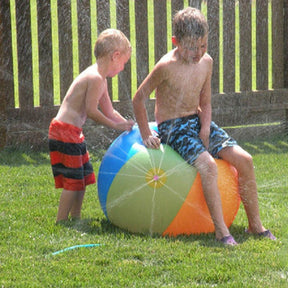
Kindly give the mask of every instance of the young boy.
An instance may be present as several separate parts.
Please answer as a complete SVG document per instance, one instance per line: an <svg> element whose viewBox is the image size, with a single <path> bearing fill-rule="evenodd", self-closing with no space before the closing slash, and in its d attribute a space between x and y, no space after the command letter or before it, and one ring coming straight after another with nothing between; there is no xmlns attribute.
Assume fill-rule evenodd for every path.
<svg viewBox="0 0 288 288"><path fill-rule="evenodd" d="M95 177L92 166L89 160L89 156L83 134L82 129L87 117L103 125L119 130L130 130L135 122L131 120L125 120L117 111L113 109L111 101L108 94L106 77L112 77L121 72L131 55L131 46L129 41L121 31L113 29L109 29L102 32L99 36L95 44L94 53L97 60L95 64L90 66L75 79L68 90L56 117L52 120L49 130L49 146L51 161L56 188L63 188L60 200L57 218L57 222L68 220L69 213L73 219L78 219L81 215L82 202L84 197L86 185L95 183Z"/></svg>
<svg viewBox="0 0 288 288"><path fill-rule="evenodd" d="M133 99L134 110L144 145L148 148L159 148L160 142L168 144L176 151L190 164L196 167L200 174L205 198L215 227L216 239L227 245L238 245L230 233L223 219L221 200L217 185L217 168L214 158L219 157L231 163L238 170L240 195L248 218L249 225L247 232L270 238L275 239L271 232L262 226L259 214L258 199L252 157L211 120L211 80L213 60L207 53L208 25L206 20L199 10L189 7L176 13L173 20L173 33L172 42L176 48L163 56L140 86ZM156 88L155 117L159 132L159 137L153 136L149 128L145 105L145 101Z"/></svg>

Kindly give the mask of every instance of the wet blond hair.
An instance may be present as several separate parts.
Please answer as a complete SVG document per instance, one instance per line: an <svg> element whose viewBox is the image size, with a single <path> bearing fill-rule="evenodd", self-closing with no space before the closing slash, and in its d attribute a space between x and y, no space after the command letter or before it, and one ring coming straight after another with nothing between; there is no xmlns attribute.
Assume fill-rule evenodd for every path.
<svg viewBox="0 0 288 288"><path fill-rule="evenodd" d="M179 42L187 38L197 39L202 38L208 34L209 28L207 21L205 17L199 9L188 7L179 11L174 15L173 20L173 34Z"/></svg>
<svg viewBox="0 0 288 288"><path fill-rule="evenodd" d="M94 54L97 59L98 59L116 51L125 52L129 52L127 51L131 50L131 45L129 41L125 35L119 30L115 29L107 29L100 33L94 47Z"/></svg>

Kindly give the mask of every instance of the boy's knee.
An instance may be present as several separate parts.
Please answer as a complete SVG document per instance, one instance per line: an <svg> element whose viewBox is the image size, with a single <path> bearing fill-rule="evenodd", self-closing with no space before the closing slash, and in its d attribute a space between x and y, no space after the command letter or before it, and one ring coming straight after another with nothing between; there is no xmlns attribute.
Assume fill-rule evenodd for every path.
<svg viewBox="0 0 288 288"><path fill-rule="evenodd" d="M235 162L235 167L238 171L238 172L242 174L247 172L250 171L249 174L251 171L251 169L254 169L253 159L251 155L248 152L244 151L246 152L238 156Z"/></svg>
<svg viewBox="0 0 288 288"><path fill-rule="evenodd" d="M243 164L246 166L253 166L253 159L251 155L247 152L245 151L244 155L240 158L243 158L241 159Z"/></svg>

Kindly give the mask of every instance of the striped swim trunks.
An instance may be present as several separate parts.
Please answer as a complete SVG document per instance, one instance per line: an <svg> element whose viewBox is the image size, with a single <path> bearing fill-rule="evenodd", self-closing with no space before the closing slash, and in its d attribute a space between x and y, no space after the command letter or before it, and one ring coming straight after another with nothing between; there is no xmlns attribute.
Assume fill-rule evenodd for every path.
<svg viewBox="0 0 288 288"><path fill-rule="evenodd" d="M191 166L200 155L207 150L199 136L201 126L199 116L196 114L188 116L169 120L163 122L158 125L158 133L162 143L164 143L168 145L182 156L186 162L188 162ZM237 142L226 133L223 129L219 127L212 121L210 126L209 147L208 152L215 158L219 158L218 154L223 148L228 147L236 146Z"/></svg>
<svg viewBox="0 0 288 288"><path fill-rule="evenodd" d="M49 147L51 164L56 188L63 188L72 191L83 191L87 185L95 183L95 175L89 159L89 154L87 150L84 136L81 128L75 126L55 119L52 119L49 129Z"/></svg>

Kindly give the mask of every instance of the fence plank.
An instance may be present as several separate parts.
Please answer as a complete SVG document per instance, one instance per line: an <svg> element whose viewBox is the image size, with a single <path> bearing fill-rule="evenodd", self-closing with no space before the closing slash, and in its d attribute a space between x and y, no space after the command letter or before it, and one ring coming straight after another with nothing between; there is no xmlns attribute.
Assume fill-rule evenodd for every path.
<svg viewBox="0 0 288 288"><path fill-rule="evenodd" d="M97 14L97 29L98 35L103 31L109 28L111 28L110 13L110 1L97 0L96 2ZM108 77L107 81L108 87L108 91L111 99L113 99L112 83L112 79Z"/></svg>
<svg viewBox="0 0 288 288"><path fill-rule="evenodd" d="M0 104L0 149L5 147L6 143L7 133L7 127L6 123L7 117L7 107L14 107L13 67L12 50L11 24L9 4L8 0L1 2L0 11Z"/></svg>
<svg viewBox="0 0 288 288"><path fill-rule="evenodd" d="M131 100L131 96L132 92L131 87L131 61L130 61L125 65L125 69L118 75L118 100L120 101ZM129 0L117 0L116 3L117 24L117 28L121 30L126 36L129 40L130 38L130 31L129 10Z"/></svg>
<svg viewBox="0 0 288 288"><path fill-rule="evenodd" d="M256 4L256 21L257 25L256 30L256 43L257 51L256 55L257 77L257 90L264 90L268 89L268 0L262 0L261 3L257 1Z"/></svg>
<svg viewBox="0 0 288 288"><path fill-rule="evenodd" d="M50 2L43 2L38 0L37 3L38 32L39 61L39 74L40 96L40 106L53 106L53 79L52 56L52 45L51 22L51 11Z"/></svg>
<svg viewBox="0 0 288 288"><path fill-rule="evenodd" d="M202 0L190 0L189 2L189 6L194 7L200 10L201 10L201 4Z"/></svg>
<svg viewBox="0 0 288 288"><path fill-rule="evenodd" d="M148 34L147 11L147 0L135 0L135 14L136 46L136 54L137 76L137 86L139 86L148 74L149 70L149 66L148 39Z"/></svg>
<svg viewBox="0 0 288 288"><path fill-rule="evenodd" d="M16 1L16 14L17 36L18 65L19 92L19 104L20 108L33 107L34 103L33 96L33 87L32 52L31 29L30 0L24 0L22 1Z"/></svg>
<svg viewBox="0 0 288 288"><path fill-rule="evenodd" d="M183 0L171 0L171 12L172 20L174 15L174 14L178 11L183 9L184 7L184 5Z"/></svg>
<svg viewBox="0 0 288 288"><path fill-rule="evenodd" d="M0 103L1 103L0 107L1 115L5 112L5 108L14 108L15 104L14 95L14 83L13 70L12 47L11 20L10 13L10 0L5 0L1 2L0 11Z"/></svg>
<svg viewBox="0 0 288 288"><path fill-rule="evenodd" d="M283 87L284 82L283 73L284 67L284 63L283 32L283 18L281 17L283 14L283 0L273 0L271 4L272 6L272 45L273 53L272 57L273 61L273 88L275 89Z"/></svg>
<svg viewBox="0 0 288 288"><path fill-rule="evenodd" d="M207 18L209 26L209 32L208 51L209 53L212 57L214 61L213 67L213 72L211 84L212 86L212 93L218 93L219 91L219 5L218 0L209 0L209 5L207 5Z"/></svg>
<svg viewBox="0 0 288 288"><path fill-rule="evenodd" d="M154 0L154 51L155 63L159 61L159 60L163 55L167 53L167 16L166 18L167 10L167 1L165 0Z"/></svg>
<svg viewBox="0 0 288 288"><path fill-rule="evenodd" d="M92 64L91 41L91 30L90 7L90 1L77 0L77 4L78 26L78 40L79 62L79 69L81 73L85 69Z"/></svg>
<svg viewBox="0 0 288 288"><path fill-rule="evenodd" d="M251 90L252 88L252 48L251 25L251 0L244 0L239 2L239 18L240 40L240 90L243 91Z"/></svg>
<svg viewBox="0 0 288 288"><path fill-rule="evenodd" d="M58 20L59 42L59 57L60 79L60 97L62 101L65 96L66 92L71 84L73 80L73 61L72 42L72 38L71 15L71 4L69 0L63 0L58 2Z"/></svg>
<svg viewBox="0 0 288 288"><path fill-rule="evenodd" d="M284 77L283 75L284 81L284 86L282 87L288 88L288 1L284 0L283 1L283 19L284 17L283 24L284 29L283 33L284 51Z"/></svg>
<svg viewBox="0 0 288 288"><path fill-rule="evenodd" d="M171 15L172 31L172 35L173 33L173 18L176 13L180 10L181 10L185 7L184 6L183 0L171 0Z"/></svg>
<svg viewBox="0 0 288 288"><path fill-rule="evenodd" d="M235 0L223 0L223 88L224 92L230 92L235 91Z"/></svg>

